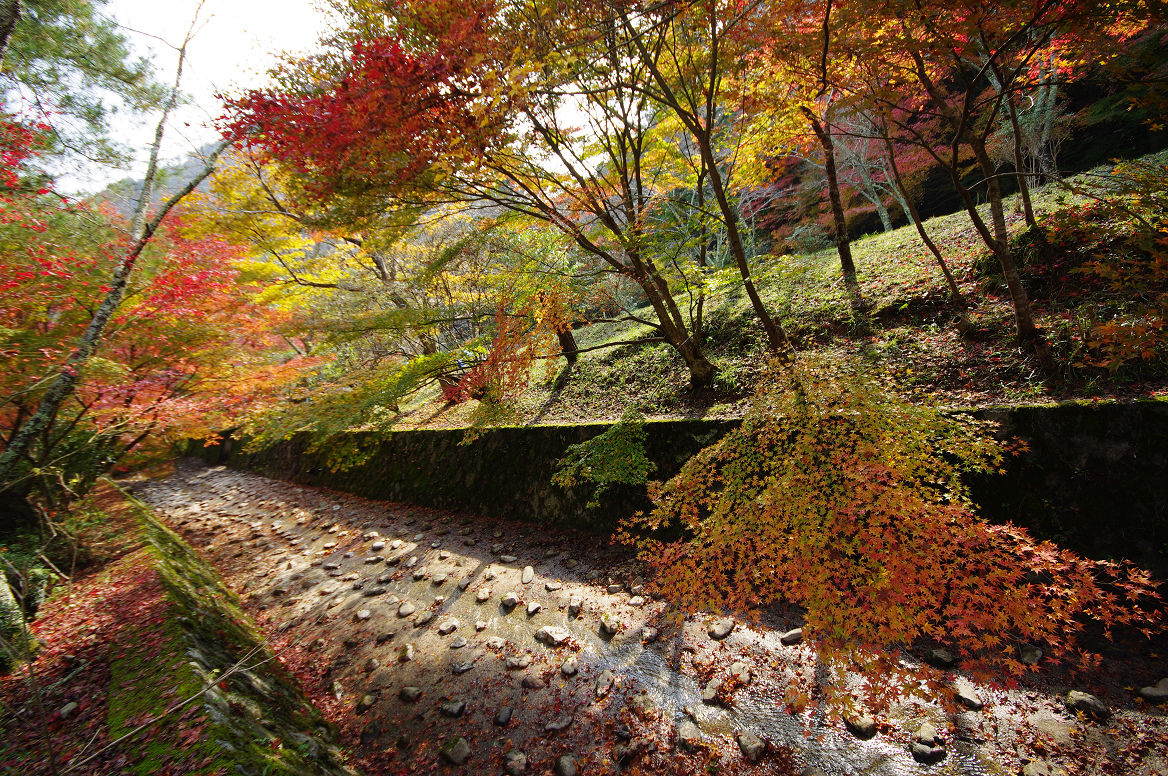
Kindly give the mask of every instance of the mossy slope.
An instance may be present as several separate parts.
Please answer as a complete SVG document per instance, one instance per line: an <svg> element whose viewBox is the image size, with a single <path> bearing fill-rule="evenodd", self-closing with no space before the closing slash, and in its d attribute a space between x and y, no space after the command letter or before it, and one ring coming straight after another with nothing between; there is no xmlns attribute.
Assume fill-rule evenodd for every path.
<svg viewBox="0 0 1168 776"><path fill-rule="evenodd" d="M279 774L353 774L341 764L342 755L332 744L332 731L301 694L292 679L285 674L233 594L225 588L213 569L175 534L159 523L143 503L130 499L139 517L166 599L162 621L150 617L138 625L139 637L126 642L112 661L108 718L111 740L211 686L193 702L170 713L130 759L126 773L149 774L166 773L175 762L198 763L198 772L255 776Z"/></svg>

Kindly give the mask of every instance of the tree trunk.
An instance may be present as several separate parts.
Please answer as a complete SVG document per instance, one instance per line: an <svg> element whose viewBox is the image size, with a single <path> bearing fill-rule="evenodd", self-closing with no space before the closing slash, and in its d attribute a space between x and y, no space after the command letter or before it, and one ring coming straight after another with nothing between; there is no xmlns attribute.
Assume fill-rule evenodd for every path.
<svg viewBox="0 0 1168 776"><path fill-rule="evenodd" d="M877 214L881 222L883 231L888 232L893 230L893 224L888 209L880 199L878 195L874 204Z"/></svg>
<svg viewBox="0 0 1168 776"><path fill-rule="evenodd" d="M557 337L559 341L561 349L561 353L570 367L578 361L578 345L574 337L573 330L569 327L562 330L557 331Z"/></svg>
<svg viewBox="0 0 1168 776"><path fill-rule="evenodd" d="M710 14L709 71L701 75L705 104L700 109L696 101L683 105L678 93L660 68L659 50L650 52L643 37L630 20L627 10L617 6L620 21L641 62L659 89L651 99L672 111L684 126L697 149L703 166L707 173L716 204L726 230L730 250L740 273L746 293L767 337L769 347L783 365L790 365L792 361L790 340L783 329L767 310L754 285L738 226L737 212L730 202L713 147L712 135L715 115L715 95L720 79L719 32L716 15ZM691 379L696 376L691 367ZM691 339L690 346L697 347Z"/></svg>
<svg viewBox="0 0 1168 776"><path fill-rule="evenodd" d="M801 110L809 121L824 151L825 167L834 226L836 247L840 257L842 270L847 286L858 296L859 286L854 262L851 252L838 180L835 158L835 147L828 128L824 126L809 108L803 106Z"/></svg>
<svg viewBox="0 0 1168 776"><path fill-rule="evenodd" d="M21 0L0 0L0 64L2 64L13 31L21 16Z"/></svg>
<svg viewBox="0 0 1168 776"><path fill-rule="evenodd" d="M1059 113L1058 102L1058 71L1054 64L1052 55L1040 72L1044 81L1033 109L1037 111L1041 122L1041 130L1036 141L1035 154L1039 168L1043 174L1045 183L1061 179L1055 155L1055 143L1054 132Z"/></svg>
<svg viewBox="0 0 1168 776"><path fill-rule="evenodd" d="M662 280L647 276L651 269L641 262L636 252L630 252L629 256L637 268L632 274L637 283L645 290L647 296L657 315L661 332L667 341L682 357L689 371L691 387L695 389L707 387L711 384L716 369L703 352L700 346L681 323L680 313L677 309Z"/></svg>
<svg viewBox="0 0 1168 776"><path fill-rule="evenodd" d="M1023 137L1022 132L1018 119L1017 109L1011 92L1005 90L1002 94L1002 99L1006 102L1013 140L1012 145L1012 152L1015 168L1015 179L1019 190L1019 194L1023 207L1024 216L1029 227L1040 233L1034 213L1031 198L1029 181L1026 174L1022 148Z"/></svg>
<svg viewBox="0 0 1168 776"><path fill-rule="evenodd" d="M785 363L789 363L791 346L786 333L770 314L755 288L739 230L737 213L726 194L721 174L716 165L710 138L707 132L695 132L691 130L708 171L713 194L727 232L727 238L732 255L739 270L745 290L754 310L760 321L767 336L769 348Z"/></svg>
<svg viewBox="0 0 1168 776"><path fill-rule="evenodd" d="M1057 377L1057 370L1047 342L1035 323L1030 302L1010 247L1000 184L984 144L972 138L969 143L981 170L987 181L987 198L990 207L994 238L992 248L1000 263L1014 309L1017 335L1020 344L1031 349L1035 354L1046 377L1053 379Z"/></svg>
<svg viewBox="0 0 1168 776"><path fill-rule="evenodd" d="M934 256L943 274L950 293L951 302L958 315L958 328L963 334L970 329L968 314L968 304L959 287L942 253L925 229L917 208L906 190L895 160L895 151L885 129L882 136L894 182L901 196L902 205L906 210L906 214L916 229L922 241Z"/></svg>
<svg viewBox="0 0 1168 776"><path fill-rule="evenodd" d="M686 362L689 373L691 388L696 390L710 387L717 369L690 339L685 342L675 345Z"/></svg>
<svg viewBox="0 0 1168 776"><path fill-rule="evenodd" d="M1040 367L1048 379L1057 380L1057 371L1048 345L1033 320L1032 309L1010 249L1000 186L996 170L986 148L985 139L972 131L963 116L954 112L949 102L949 96L938 87L928 75L923 59L918 51L910 53L915 62L919 81L925 88L939 114L947 121L954 133L950 143L952 156L947 164L935 153L935 158L943 164L963 202L975 228L999 260L1014 309L1017 336L1021 345L1032 349L1039 361ZM992 233L987 227L968 188L962 182L958 151L961 143L965 143L973 153L980 171L987 182L987 193L991 213Z"/></svg>

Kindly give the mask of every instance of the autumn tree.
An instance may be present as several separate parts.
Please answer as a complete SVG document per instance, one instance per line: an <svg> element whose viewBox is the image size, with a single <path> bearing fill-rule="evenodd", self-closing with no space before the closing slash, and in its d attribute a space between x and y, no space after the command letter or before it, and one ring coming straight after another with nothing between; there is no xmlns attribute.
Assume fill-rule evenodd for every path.
<svg viewBox="0 0 1168 776"><path fill-rule="evenodd" d="M185 50L194 28L194 24L180 49L175 84L158 125L144 182L134 215L124 238L113 244L119 258L107 267L109 273L88 302L89 318L76 339L38 383L35 408L22 417L5 441L5 449L0 455L0 491L18 495L24 478L35 457L33 451L46 434L50 434L64 405L74 396L85 372L126 296L136 264L149 247L169 212L208 175L225 143L212 149L202 170L150 214L148 208L158 167L158 156L166 120L177 101ZM19 177L27 168L27 157L5 159L7 177L16 183L9 185L13 195L9 200L20 212L18 220L35 233L40 227L32 214L46 190L30 193ZM36 262L35 242L25 242L19 250L20 261Z"/></svg>
<svg viewBox="0 0 1168 776"><path fill-rule="evenodd" d="M1056 371L1045 337L1039 330L1011 248L1004 202L1005 180L1013 180L1024 192L1026 185L1015 153L1015 170L1002 171L991 150L991 140L1003 120L1016 115L1015 100L1043 70L1035 66L1046 53L1058 49L1069 64L1098 51L1101 31L1123 37L1141 28L1137 9L1092 3L1068 3L1046 0L1040 3L950 4L931 6L895 4L876 9L849 5L837 10L834 35L834 54L852 62L855 76L834 85L864 100L903 139L924 148L947 173L981 238L999 262L1013 306L1018 340L1036 354L1045 372L1053 377ZM980 196L988 203L988 221L977 207ZM970 165L977 173L972 182L966 174Z"/></svg>
<svg viewBox="0 0 1168 776"><path fill-rule="evenodd" d="M418 209L406 207L354 217L324 208L297 188L297 179L284 173L278 164L263 165L246 151L232 155L212 183L213 195L205 204L217 213L213 225L220 233L233 235L250 245L249 275L269 285L268 298L291 310L312 310L314 316L337 323L343 319L354 331L374 331L370 319L377 319L384 335L396 330L399 342L390 346L393 351L429 356L438 352L441 335L440 322L454 301L439 266L432 265L443 250L457 251L456 243L469 240L466 225L453 218L445 226L433 228L444 219L439 211L425 218L431 227L420 226ZM312 326L301 330L300 339L311 344L309 328L322 335L329 326Z"/></svg>
<svg viewBox="0 0 1168 776"><path fill-rule="evenodd" d="M732 186L735 121L724 121L737 107L727 104L727 82L732 71L743 61L744 49L734 47L731 32L759 9L759 4L698 0L690 2L644 6L638 3L610 4L625 40L647 75L643 90L654 103L674 117L683 129L683 142L691 144L701 161L700 168L711 190L714 209L724 225L728 247L753 310L765 332L770 349L786 359L792 345L780 322L768 311L756 287L742 233L741 217Z"/></svg>
<svg viewBox="0 0 1168 776"><path fill-rule="evenodd" d="M390 15L356 13L347 36L349 52L333 58L334 69L327 81L312 76L316 62L303 62L287 71L288 88L250 95L234 103L233 126L272 159L282 161L309 181L305 188L320 195L364 200L367 204L452 199L501 207L556 228L608 271L636 283L654 312L647 320L684 359L695 387L708 384L715 371L691 325L697 316L683 312L675 297L677 287L695 289L698 275L691 268L649 250L647 209L654 193L655 172L647 168L657 110L639 93L649 77L604 3L579 3L570 7L541 3L503 7L454 1L437 4L398 4Z"/></svg>
<svg viewBox="0 0 1168 776"><path fill-rule="evenodd" d="M572 332L571 263L551 248L543 250L525 236L532 230L512 215L434 205L427 209L405 206L382 213L360 213L346 199L305 197L297 176L286 174L278 163L261 164L254 156L241 151L216 175L209 204L218 211L214 228L252 245L246 273L269 286L263 297L293 314L284 333L332 365L321 369L310 393L316 403L310 413L301 400L294 411L272 419L272 425L326 428L309 415L340 416L339 405L348 405L349 422L359 422L373 407L359 409L350 400L359 395L394 409L402 399L437 384L445 398L457 402L483 393L484 374L525 359L521 354L502 355L485 343L503 343L497 332L504 328L527 339L540 340L540 324L551 325L562 356L571 364L578 350ZM402 380L389 380L389 373L398 373Z"/></svg>
<svg viewBox="0 0 1168 776"><path fill-rule="evenodd" d="M891 169L892 157L887 151L871 118L861 113L857 113L839 118L834 124L837 130L836 143L840 158L841 179L874 208L884 231L891 231L894 227L892 213L889 208L889 202L894 203L904 218L909 218L909 198L897 183L896 176Z"/></svg>
<svg viewBox="0 0 1168 776"><path fill-rule="evenodd" d="M234 424L233 416L295 367L282 359L270 360L273 342L266 328L277 324L270 309L254 304L234 265L242 256L242 248L217 238L191 235L192 215L169 219L140 257L121 304L111 316L100 343L81 371L69 397L28 447L15 468L17 491L35 490L42 504L55 509L86 489L97 476L128 455L148 447L158 450L188 437L203 437ZM52 380L47 381L92 321L92 308L128 243L115 213L78 203L65 210L45 198L36 210L38 229L8 223L0 231L0 263L5 277L0 312L6 368L0 378L0 437L6 450L35 415Z"/></svg>

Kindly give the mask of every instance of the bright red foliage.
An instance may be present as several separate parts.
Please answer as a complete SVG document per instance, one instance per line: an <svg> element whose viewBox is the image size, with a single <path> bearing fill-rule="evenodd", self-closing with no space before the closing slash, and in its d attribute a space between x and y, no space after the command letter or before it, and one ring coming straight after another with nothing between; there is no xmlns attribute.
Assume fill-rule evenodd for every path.
<svg viewBox="0 0 1168 776"><path fill-rule="evenodd" d="M195 215L173 212L143 254L130 283L129 292L113 316L98 349L86 365L73 399L58 413L57 427L37 452L38 459L54 460L53 447L73 433L81 450L94 446L86 434L118 439L121 446L131 449L148 440L207 434L226 426L234 410L260 399L267 388L298 368L297 362L280 363L269 358L278 316L270 309L252 304L248 287L239 283L235 263L245 255L241 246L188 231ZM28 180L22 166L35 156L36 131L11 122L0 122L0 309L0 355L6 367L0 372L0 435L7 440L35 410L51 376L87 328L130 242L119 215L109 208L47 196Z"/></svg>
<svg viewBox="0 0 1168 776"><path fill-rule="evenodd" d="M327 76L324 84L314 83L302 88L255 91L227 103L231 114L224 131L242 137L272 160L281 161L310 179L309 190L319 195L388 192L442 174L443 169L473 155L486 138L486 119L472 105L484 93L491 71L484 64L486 42L484 22L493 10L493 3L429 3L419 9L409 36L426 40L424 45L412 45L404 31L354 42L338 72Z"/></svg>

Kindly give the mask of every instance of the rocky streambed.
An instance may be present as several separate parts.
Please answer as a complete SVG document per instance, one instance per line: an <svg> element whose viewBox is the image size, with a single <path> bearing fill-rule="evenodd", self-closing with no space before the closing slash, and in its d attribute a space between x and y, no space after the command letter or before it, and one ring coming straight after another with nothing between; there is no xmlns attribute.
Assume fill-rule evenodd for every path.
<svg viewBox="0 0 1168 776"><path fill-rule="evenodd" d="M937 667L921 667L951 689L937 697L899 702L875 714L858 707L843 715L814 698L824 680L846 687L873 679L828 671L792 619L751 626L720 613L686 613L678 618L646 593L635 565L597 537L359 498L191 462L168 478L141 483L135 491L215 565L265 629L281 659L345 734L366 773L646 773L869 774L873 776L1092 773L1168 776L1168 722L1154 695L1066 695L1091 684L1007 688L979 684L950 672L943 652L931 656ZM1131 670L1135 681L1156 685L1156 653ZM1114 675L1100 686L1116 687Z"/></svg>

